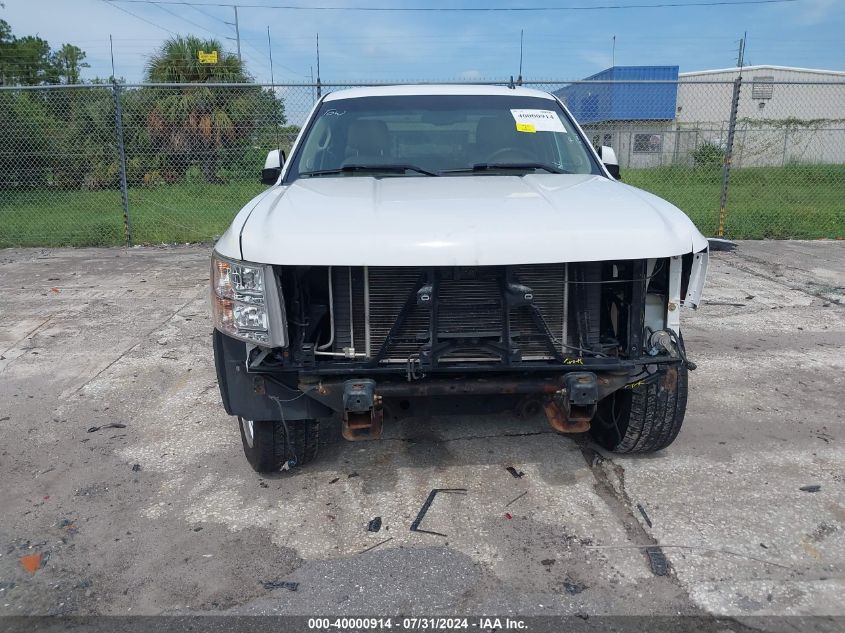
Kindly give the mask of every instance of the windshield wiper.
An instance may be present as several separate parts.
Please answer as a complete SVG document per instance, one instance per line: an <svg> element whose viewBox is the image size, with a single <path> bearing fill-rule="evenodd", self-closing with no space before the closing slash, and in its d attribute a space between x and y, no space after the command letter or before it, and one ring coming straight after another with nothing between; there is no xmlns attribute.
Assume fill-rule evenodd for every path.
<svg viewBox="0 0 845 633"><path fill-rule="evenodd" d="M387 172L402 173L410 171L429 176L439 176L441 174L426 170L417 166L408 164L361 165L357 164L349 164L335 169L300 172L299 176L312 176L335 175L354 172Z"/></svg>
<svg viewBox="0 0 845 633"><path fill-rule="evenodd" d="M572 173L552 165L536 162L516 162L514 163L479 163L475 164L470 168L466 168L449 170L445 170L441 173L465 173L495 170L518 170L522 171L533 170L542 170L556 174L561 174Z"/></svg>

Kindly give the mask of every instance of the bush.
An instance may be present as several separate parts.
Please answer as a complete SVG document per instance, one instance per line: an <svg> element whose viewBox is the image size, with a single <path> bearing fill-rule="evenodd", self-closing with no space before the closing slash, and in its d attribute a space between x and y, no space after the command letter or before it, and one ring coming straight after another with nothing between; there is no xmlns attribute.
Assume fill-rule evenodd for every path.
<svg viewBox="0 0 845 633"><path fill-rule="evenodd" d="M206 178L201 169L195 165L190 165L185 171L183 181L188 184L196 185L206 183Z"/></svg>
<svg viewBox="0 0 845 633"><path fill-rule="evenodd" d="M0 189L26 189L43 187L48 184L50 169L54 148L50 138L50 133L53 123L41 95L34 93L6 91L0 93L0 137L3 140L3 150L0 154Z"/></svg>
<svg viewBox="0 0 845 633"><path fill-rule="evenodd" d="M700 145L694 150L691 153L695 167L713 167L722 166L724 162L725 152L719 145L708 141Z"/></svg>

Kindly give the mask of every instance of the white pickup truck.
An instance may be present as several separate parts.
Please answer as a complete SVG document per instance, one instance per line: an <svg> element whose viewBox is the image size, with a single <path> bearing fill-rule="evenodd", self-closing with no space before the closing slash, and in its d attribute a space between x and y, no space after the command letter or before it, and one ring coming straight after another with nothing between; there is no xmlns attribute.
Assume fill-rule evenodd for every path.
<svg viewBox="0 0 845 633"><path fill-rule="evenodd" d="M387 410L391 419L414 412L415 403L463 398L487 407L493 402L527 415L543 411L559 433L590 433L599 445L616 452L652 452L668 446L679 432L685 413L689 369L680 330L680 310L699 303L708 263L708 243L685 214L661 198L619 182L619 166L611 148L594 149L563 104L550 94L518 87L427 85L350 89L325 95L314 107L287 160L280 151L270 152L261 179L271 187L246 204L216 245L212 257L213 342L219 386L226 412L238 416L245 454L253 468L262 473L303 464L316 456L319 419L338 415L346 439L379 438Z"/></svg>

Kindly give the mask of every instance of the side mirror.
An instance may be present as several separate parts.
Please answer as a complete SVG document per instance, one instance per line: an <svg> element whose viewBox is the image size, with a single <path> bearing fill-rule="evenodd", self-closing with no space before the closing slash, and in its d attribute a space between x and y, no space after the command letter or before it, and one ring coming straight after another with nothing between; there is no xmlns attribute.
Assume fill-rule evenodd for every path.
<svg viewBox="0 0 845 633"><path fill-rule="evenodd" d="M618 160L614 150L609 146L601 146L598 150L598 154L603 164L612 177L618 180L622 180Z"/></svg>
<svg viewBox="0 0 845 633"><path fill-rule="evenodd" d="M266 185L271 185L275 184L281 174L283 164L286 157L283 151L276 149L270 151L267 156L264 167L261 173L261 182Z"/></svg>

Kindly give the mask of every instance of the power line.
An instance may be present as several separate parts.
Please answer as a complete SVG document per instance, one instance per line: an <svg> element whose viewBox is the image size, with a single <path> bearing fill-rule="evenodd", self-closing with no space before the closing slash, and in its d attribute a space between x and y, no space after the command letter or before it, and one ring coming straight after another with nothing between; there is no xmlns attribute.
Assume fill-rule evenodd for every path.
<svg viewBox="0 0 845 633"><path fill-rule="evenodd" d="M263 60L264 53L255 46L250 43L246 38L242 42L254 50L259 56L262 60L261 64L267 68L267 64ZM280 63L276 60L275 65L284 69L296 76L306 77L308 76Z"/></svg>
<svg viewBox="0 0 845 633"><path fill-rule="evenodd" d="M101 0L116 9L117 9L148 24L165 31L173 35L177 35L176 33L164 27L138 15L126 9L115 4L109 0Z"/></svg>
<svg viewBox="0 0 845 633"><path fill-rule="evenodd" d="M419 40L419 47L430 46L424 41L433 40L439 42L455 42L457 36L440 34L421 35L409 34L405 35L379 35L375 41L398 41L404 44ZM574 43L594 43L601 44L606 41L606 36L602 35L568 38L562 41L559 34L532 34L531 43L540 42L568 46ZM770 44L840 44L842 39L818 39L767 37L755 37L755 42ZM498 42L514 36L514 32L492 32L482 35L459 36L457 45ZM733 43L737 42L736 38L729 36L699 36L677 37L661 35L659 39L663 41L682 42L717 42ZM372 42L373 36L345 35L332 35L331 42ZM155 37L143 38L123 38L119 40L124 46L128 43L139 48L144 47L145 43L157 43L161 39ZM74 38L73 42L78 45L108 47L108 37L104 38L80 39ZM654 41L655 35L625 35L624 41ZM285 41L313 41L313 35L285 35ZM819 50L816 45L806 50ZM242 42L247 43L247 37L242 37Z"/></svg>
<svg viewBox="0 0 845 633"><path fill-rule="evenodd" d="M111 0L102 0L102 1L127 14L155 27L163 30L175 36L179 35L173 31L153 22L122 7L118 6ZM158 8L197 27L202 29L211 34L217 36L215 32L200 25L161 6ZM261 59L263 53L246 41L245 43L259 53L259 58L253 58L253 62L258 62L258 65L266 67L266 63ZM297 76L305 76L284 65L277 64ZM180 4L186 6L192 6L191 3L183 2L173 2L161 4ZM136 41L157 41L157 40L142 38L143 39L136 38ZM154 2L147 2L147 4L159 4ZM28 60L26 56L19 57ZM209 15L208 17L214 17Z"/></svg>
<svg viewBox="0 0 845 633"><path fill-rule="evenodd" d="M215 37L220 37L216 32L167 8L167 5L179 5L188 7L207 17L218 19L196 8L196 6L187 2L153 2L149 0L145 0L142 4L148 4L155 7L160 10L188 23L210 34ZM223 38L229 40L236 40L238 44L238 61L243 61L241 54L241 35L238 26L238 9L237 5L227 5L231 8L235 10L235 23L224 20L219 21L226 25L234 27L235 31L235 37L231 37L224 35Z"/></svg>
<svg viewBox="0 0 845 633"><path fill-rule="evenodd" d="M182 16L160 4L157 4L156 7L160 10L164 11L169 14L190 24L207 32L216 37L218 36L215 32L189 19Z"/></svg>
<svg viewBox="0 0 845 633"><path fill-rule="evenodd" d="M226 21L210 13L203 11L197 7L197 5L186 3L185 7L186 6L199 13L207 17L218 21L224 24L227 24Z"/></svg>
<svg viewBox="0 0 845 633"><path fill-rule="evenodd" d="M178 34L164 27L154 23L140 16L114 4L108 0L103 0L115 8L124 12L134 17L163 30L175 36ZM215 36L218 36L215 32L200 25L161 6L157 7L161 9L177 18L182 19L191 24ZM191 6L186 3L171 3L174 4L184 4L187 6ZM259 61L258 65L264 65L263 61ZM156 41L154 40L143 40L146 41Z"/></svg>
<svg viewBox="0 0 845 633"><path fill-rule="evenodd" d="M613 5L544 6L526 7L385 7L367 6L351 7L329 6L277 5L239 3L205 2L199 3L175 0L103 0L112 3L120 2L144 4L231 7L263 9L275 9L299 11L355 11L378 12L523 12L568 11L624 10L637 9L703 7L752 5L766 5L798 2L802 0L707 0L695 2L664 2L647 4Z"/></svg>

